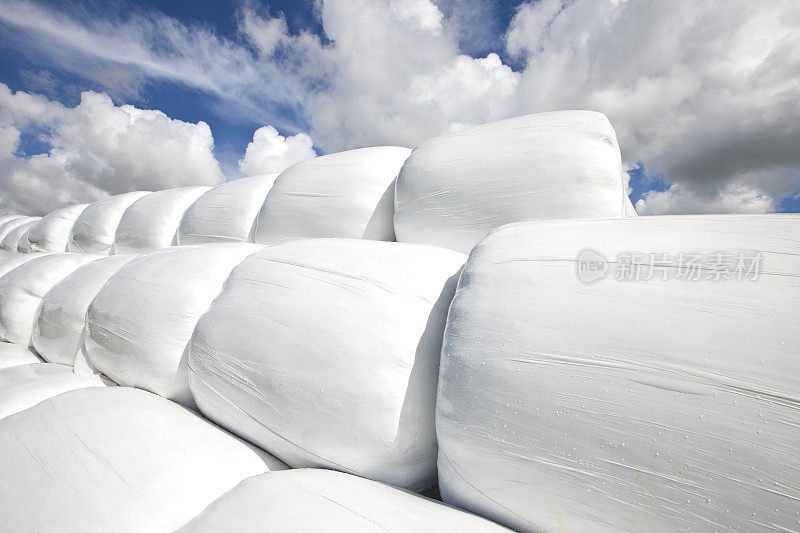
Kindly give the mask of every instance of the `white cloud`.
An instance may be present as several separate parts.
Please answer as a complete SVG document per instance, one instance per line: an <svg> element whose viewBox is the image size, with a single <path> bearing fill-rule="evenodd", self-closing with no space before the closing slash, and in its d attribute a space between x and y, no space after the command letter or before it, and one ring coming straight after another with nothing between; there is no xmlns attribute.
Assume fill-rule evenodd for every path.
<svg viewBox="0 0 800 533"><path fill-rule="evenodd" d="M636 204L637 212L641 215L660 215L694 213L699 214L722 213L763 213L775 210L775 203L773 199L761 193L756 189L749 188L738 184L727 186L716 194L711 200L701 198L686 189L680 184L674 184L666 191L648 191Z"/></svg>
<svg viewBox="0 0 800 533"><path fill-rule="evenodd" d="M800 3L792 0L757 3L742 0L710 1L634 2L578 0L564 4L554 0L523 4L510 27L506 42L510 52L526 55L527 65L520 84L519 109L527 111L566 108L588 108L606 112L617 131L625 161L629 163L644 162L648 175L663 175L666 182L676 184L669 191L650 193L638 207L649 213L769 210L775 208L775 199L800 190L800 84L797 77L800 67Z"/></svg>
<svg viewBox="0 0 800 533"><path fill-rule="evenodd" d="M284 137L273 127L268 125L262 127L255 131L252 142L248 144L244 157L238 163L239 170L246 176L255 175L270 172L280 172L297 162L317 156L316 155L311 137L303 133L292 136Z"/></svg>
<svg viewBox="0 0 800 533"><path fill-rule="evenodd" d="M32 124L49 132L41 137L50 147L47 152L29 157L18 157L8 154L0 168L0 212L13 213L43 214L67 204L85 202L133 190L157 190L188 185L214 185L223 179L219 166L213 154L213 137L207 123L192 124L170 118L160 111L138 109L130 105L116 106L108 95L84 91L78 105L71 109L40 96L20 92L12 93L5 84L0 84L0 125L10 138L17 137L11 146L15 149L19 133L24 131Z"/></svg>

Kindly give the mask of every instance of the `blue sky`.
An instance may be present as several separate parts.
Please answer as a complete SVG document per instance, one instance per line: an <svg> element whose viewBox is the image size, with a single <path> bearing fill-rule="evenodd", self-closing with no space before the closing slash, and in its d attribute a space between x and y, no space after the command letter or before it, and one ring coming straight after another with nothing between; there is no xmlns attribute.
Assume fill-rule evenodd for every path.
<svg viewBox="0 0 800 533"><path fill-rule="evenodd" d="M557 109L586 108L605 112L615 126L631 181L631 196L641 213L800 211L799 138L796 74L800 61L789 54L800 42L789 22L798 10L790 1L757 8L738 0L721 4L679 0L670 5L604 0L493 2L486 0L354 0L243 2L93 2L0 0L0 80L13 93L22 91L77 110L84 90L109 95L115 105L103 107L111 114L124 104L163 112L167 117L192 124L206 122L211 132L182 130L187 142L204 142L221 170L205 174L203 183L239 177L259 161L270 164L269 152L289 152L276 166L307 156L309 142L320 153L377 144L412 145L451 129L527 113ZM76 181L77 189L60 191L34 209L142 186L125 178L131 168L107 169L119 157L68 134L78 115L57 111L34 119L12 109L5 111L7 127L20 133L11 162L0 168L0 192L8 201L35 171L38 189L19 190L18 197L34 197L46 187ZM278 130L255 147L254 131L268 125ZM73 172L99 160L86 180ZM251 142L251 164L241 164ZM173 122L160 133L172 139ZM47 155L47 161L29 161L35 154ZM153 163L169 155L153 153ZM188 175L173 183L190 183Z"/></svg>

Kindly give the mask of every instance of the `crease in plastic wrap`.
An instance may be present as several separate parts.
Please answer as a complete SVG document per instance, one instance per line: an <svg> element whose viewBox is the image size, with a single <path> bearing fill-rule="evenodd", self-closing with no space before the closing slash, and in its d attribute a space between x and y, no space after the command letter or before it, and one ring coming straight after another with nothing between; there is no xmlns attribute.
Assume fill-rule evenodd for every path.
<svg viewBox="0 0 800 533"><path fill-rule="evenodd" d="M394 241L394 181L404 162L411 152L408 148L389 146L378 146L335 153L299 162L281 173L267 196L255 223L254 241L258 243L273 244L304 238L318 238L331 237Z"/></svg>
<svg viewBox="0 0 800 533"><path fill-rule="evenodd" d="M505 528L476 516L394 487L348 474L322 469L295 469L255 476L247 479L213 503L203 513L177 531L181 533L198 532L224 532L238 533L263 531L266 523L271 530L285 532L300 532L386 531L414 533L452 531L465 532L509 532Z"/></svg>
<svg viewBox="0 0 800 533"><path fill-rule="evenodd" d="M226 182L207 191L188 208L179 226L176 239L179 245L186 245L216 242L253 242L252 232L255 220L267 195L279 173L267 173L262 175L252 176Z"/></svg>
<svg viewBox="0 0 800 533"><path fill-rule="evenodd" d="M20 243L27 234L40 219L39 217L30 217L23 223L18 225L12 229L4 236L0 242L0 248L13 252L19 252L18 248Z"/></svg>
<svg viewBox="0 0 800 533"><path fill-rule="evenodd" d="M189 361L191 391L201 412L224 427L269 451L293 467L323 467L349 472L404 487L421 490L435 483L436 446L433 417L439 359L445 316L465 255L441 248L364 240L310 239L277 245L253 254L234 269L219 296L199 322L192 339Z"/></svg>
<svg viewBox="0 0 800 533"><path fill-rule="evenodd" d="M210 503L248 477L286 467L270 456L220 429L188 409L142 390L125 387L79 389L56 396L24 411L0 420L0 511L3 529L10 531L75 531L94 532L123 531L162 532L176 529L204 510Z"/></svg>
<svg viewBox="0 0 800 533"><path fill-rule="evenodd" d="M89 204L77 204L60 209L42 217L40 221L31 228L27 238L28 251L35 252L65 252L72 228L80 215Z"/></svg>
<svg viewBox="0 0 800 533"><path fill-rule="evenodd" d="M621 217L633 211L624 186L620 152L615 133L604 114L588 111L558 111L518 117L468 128L428 140L416 147L404 164L397 180L394 223L398 241L431 244L455 249L466 253L491 230L509 223L541 219Z"/></svg>
<svg viewBox="0 0 800 533"><path fill-rule="evenodd" d="M187 371L188 344L198 319L207 311L211 302L219 293L231 270L247 256L263 248L259 245L244 243L218 243L205 245L168 248L139 256L116 271L91 302L86 314L86 330L82 353L91 366L120 385L139 387L190 407L195 406L189 389Z"/></svg>
<svg viewBox="0 0 800 533"><path fill-rule="evenodd" d="M91 203L84 209L75 222L70 233L70 238L67 245L67 251L77 253L88 253L110 255L119 223L128 207L139 199L152 193L141 191L135 191L114 196Z"/></svg>
<svg viewBox="0 0 800 533"><path fill-rule="evenodd" d="M0 224L0 243L2 243L6 236L13 230L23 224L33 221L38 220L38 217L16 215L8 218ZM7 249L0 247L4 250Z"/></svg>
<svg viewBox="0 0 800 533"><path fill-rule="evenodd" d="M201 195L210 190L210 187L192 186L158 191L138 199L126 210L117 228L113 248L113 254L137 254L168 247L176 244L176 235L178 227L186 211Z"/></svg>
<svg viewBox="0 0 800 533"><path fill-rule="evenodd" d="M26 345L30 345L32 332L38 316L38 310L44 295L60 281L80 266L98 259L97 255L61 253L38 255L33 259L17 267L0 277L0 338L6 341Z"/></svg>
<svg viewBox="0 0 800 533"><path fill-rule="evenodd" d="M440 489L444 500L522 531L714 531L797 530L800 521L800 297L800 215L711 215L520 223L497 230L475 247L463 272L450 311L444 340L437 411Z"/></svg>
<svg viewBox="0 0 800 533"><path fill-rule="evenodd" d="M89 387L103 386L107 384L96 376L79 376L74 373L72 366L50 363L37 363L14 366L0 369L0 419L29 408L47 399L72 390Z"/></svg>
<svg viewBox="0 0 800 533"><path fill-rule="evenodd" d="M43 296L31 338L32 344L43 359L49 362L72 366L83 342L82 334L85 324L86 312L90 304L99 291L112 275L135 257L134 255L102 257L78 268L59 282Z"/></svg>

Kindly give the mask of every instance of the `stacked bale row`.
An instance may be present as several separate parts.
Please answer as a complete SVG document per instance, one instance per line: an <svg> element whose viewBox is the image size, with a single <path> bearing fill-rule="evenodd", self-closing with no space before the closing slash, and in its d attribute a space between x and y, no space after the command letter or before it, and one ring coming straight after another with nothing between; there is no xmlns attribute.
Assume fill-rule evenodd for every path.
<svg viewBox="0 0 800 533"><path fill-rule="evenodd" d="M243 178L214 187L187 187L153 192L134 192L118 195L89 204L69 206L42 217L7 216L0 219L0 249L16 252L65 252L100 254L136 254L172 246L216 242L251 242L269 244L307 237L339 237L394 241L393 213L395 179L410 150L398 147L373 147L323 156L299 163L283 172Z"/></svg>
<svg viewBox="0 0 800 533"><path fill-rule="evenodd" d="M68 253L17 257L0 280L0 305L10 301L20 312L0 311L0 330L12 340L32 345L49 362L0 370L0 390L14 393L6 415L0 429L0 510L12 529L123 529L252 530L273 522L280 530L403 529L493 529L492 523L375 482L419 490L439 485L444 501L525 531L598 530L796 528L799 497L797 362L800 338L790 327L800 314L799 216L618 218L628 214L613 131L597 114L571 113L515 119L428 141L409 155L391 148L367 166L378 170L392 156L403 166L397 181L389 170L363 190L338 171L368 159L353 153L303 163L278 177L248 178L269 195L246 204L255 221L218 217L241 183L233 182L202 194L182 217L186 239L199 238L216 224L218 244L170 248L138 256L85 257L79 267ZM721 280L721 266L700 265L697 280L671 278L686 264L619 259L625 254L657 252L676 259L684 252L761 257L747 280ZM125 242L108 239L109 231L84 232L80 242L90 249L163 245L166 233L140 231L152 207L142 206ZM486 233L510 221L585 216L607 219L527 222ZM249 445L177 404L193 407ZM568 200L549 190L575 183ZM52 368L62 367L83 384L75 386ZM659 266L659 276L637 277L645 266ZM596 268L589 277L580 269L586 256ZM386 227L407 243L363 241L392 238ZM514 144L519 135L530 141L526 153Z"/></svg>

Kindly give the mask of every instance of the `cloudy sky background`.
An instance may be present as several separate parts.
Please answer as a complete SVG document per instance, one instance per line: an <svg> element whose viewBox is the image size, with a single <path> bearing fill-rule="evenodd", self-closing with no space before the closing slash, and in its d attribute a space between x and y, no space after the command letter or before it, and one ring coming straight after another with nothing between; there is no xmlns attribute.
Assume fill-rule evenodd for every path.
<svg viewBox="0 0 800 533"><path fill-rule="evenodd" d="M641 214L800 211L800 2L733 0L539 0L520 3L483 0L351 0L247 2L199 1L183 7L156 1L81 2L0 0L0 213L44 214L66 204L85 202L128 191L202 185L283 168L317 154L379 144L413 145L443 132L522 114L559 109L592 109L606 113L614 125L631 178L632 198Z"/></svg>

